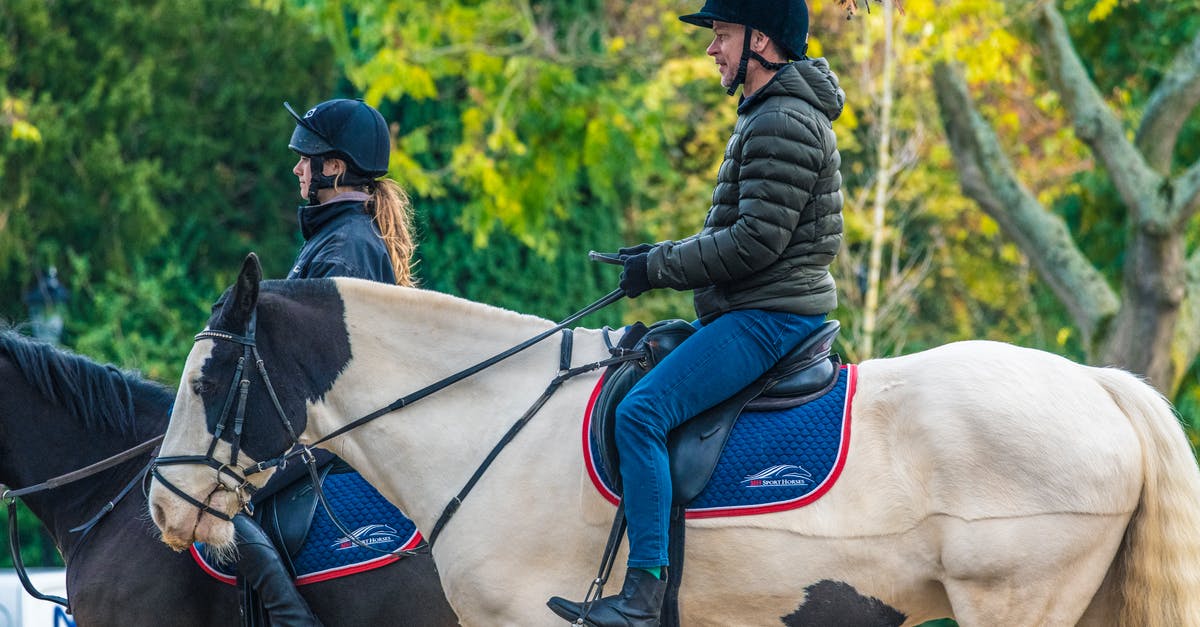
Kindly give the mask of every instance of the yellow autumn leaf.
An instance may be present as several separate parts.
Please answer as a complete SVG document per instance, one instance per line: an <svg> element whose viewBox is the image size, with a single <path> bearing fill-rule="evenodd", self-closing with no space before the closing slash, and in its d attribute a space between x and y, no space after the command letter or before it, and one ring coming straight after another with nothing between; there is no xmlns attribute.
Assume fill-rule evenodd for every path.
<svg viewBox="0 0 1200 627"><path fill-rule="evenodd" d="M33 143L41 143L41 134L37 127L23 120L13 120L11 136L14 140L21 141L27 141Z"/></svg>
<svg viewBox="0 0 1200 627"><path fill-rule="evenodd" d="M1105 20L1113 11L1117 5L1119 0L1099 0L1089 12L1088 17L1089 22L1097 22Z"/></svg>

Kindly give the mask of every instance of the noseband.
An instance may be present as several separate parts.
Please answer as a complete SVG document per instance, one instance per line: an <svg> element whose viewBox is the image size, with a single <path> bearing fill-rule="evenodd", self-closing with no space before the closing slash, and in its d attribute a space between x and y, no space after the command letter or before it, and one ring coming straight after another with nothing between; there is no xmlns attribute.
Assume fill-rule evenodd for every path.
<svg viewBox="0 0 1200 627"><path fill-rule="evenodd" d="M293 442L292 450L299 448L299 454L307 464L315 461L311 452L301 444L293 426L283 410L267 374L255 340L256 313L252 311L245 336L206 328L194 337L194 342L206 339L235 343L243 346L243 354L238 360L211 442L205 454L161 457L156 458L151 471L155 479L172 492L201 511L226 521L232 521L232 517L206 504L213 494L222 490L234 493L241 511L252 513L250 500L257 488L248 481L250 476L274 466L292 454L243 467L237 467L245 418L246 403L250 386L249 371L246 367L248 362L253 362L278 415ZM206 465L217 471L216 486L205 502L201 502L167 480L159 470L160 465ZM231 460L225 464L213 456L218 443L227 428L231 428ZM231 488L223 479L223 474L238 483Z"/></svg>

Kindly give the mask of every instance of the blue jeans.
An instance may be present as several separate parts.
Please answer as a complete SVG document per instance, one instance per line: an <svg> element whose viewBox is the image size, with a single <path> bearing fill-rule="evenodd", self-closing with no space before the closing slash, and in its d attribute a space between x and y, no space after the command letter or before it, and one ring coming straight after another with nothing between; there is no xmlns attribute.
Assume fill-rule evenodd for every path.
<svg viewBox="0 0 1200 627"><path fill-rule="evenodd" d="M667 435L672 429L731 396L757 379L824 322L825 315L808 316L760 310L734 310L705 325L693 323L699 329L636 384L618 406L615 434L619 455L630 546L628 566L645 568L668 565L667 538L672 489L666 446Z"/></svg>

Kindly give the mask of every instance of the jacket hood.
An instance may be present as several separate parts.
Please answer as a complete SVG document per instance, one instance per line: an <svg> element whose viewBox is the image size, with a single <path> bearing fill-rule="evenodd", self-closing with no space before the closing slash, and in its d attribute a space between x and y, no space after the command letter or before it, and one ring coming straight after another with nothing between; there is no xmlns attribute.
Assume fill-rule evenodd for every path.
<svg viewBox="0 0 1200 627"><path fill-rule="evenodd" d="M738 109L739 114L753 107L756 103L776 95L787 95L802 99L825 114L831 121L837 119L843 111L845 100L845 93L841 90L837 76L830 68L825 58L810 58L790 63L775 74L768 83L740 103Z"/></svg>

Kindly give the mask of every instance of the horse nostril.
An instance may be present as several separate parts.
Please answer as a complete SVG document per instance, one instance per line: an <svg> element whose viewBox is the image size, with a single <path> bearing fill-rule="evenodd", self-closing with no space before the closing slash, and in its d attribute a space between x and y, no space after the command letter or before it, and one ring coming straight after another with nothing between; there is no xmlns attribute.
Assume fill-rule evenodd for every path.
<svg viewBox="0 0 1200 627"><path fill-rule="evenodd" d="M164 513L161 506L157 504L151 505L151 513L152 519L157 525L162 526L164 519Z"/></svg>

